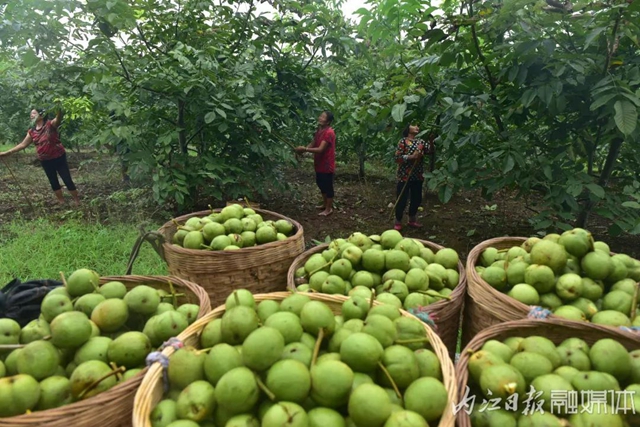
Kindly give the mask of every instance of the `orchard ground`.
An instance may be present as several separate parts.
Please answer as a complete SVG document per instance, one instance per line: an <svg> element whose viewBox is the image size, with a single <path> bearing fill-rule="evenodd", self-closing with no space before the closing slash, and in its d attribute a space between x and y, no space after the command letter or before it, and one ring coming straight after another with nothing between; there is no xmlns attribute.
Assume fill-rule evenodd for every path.
<svg viewBox="0 0 640 427"><path fill-rule="evenodd" d="M77 268L88 267L96 269L101 275L124 274L130 252L141 227L147 230L156 229L173 217L184 213L153 203L149 182L123 183L118 159L110 155L87 151L77 152L69 150L68 157L73 177L81 194L82 206L76 209L66 193L69 203L66 207L56 206L44 173L31 148L0 161L0 287L17 276L22 280L34 278L58 278L60 271L68 273ZM318 216L315 207L319 203L320 195L317 189L311 160L307 159L297 167L286 169L283 174L293 189L284 195L272 189L266 198L251 200L260 203L262 208L280 213L303 224L307 248L331 238L346 237L354 231L377 235L393 226L392 207L395 201L395 185L393 165L368 164L366 179L358 179L356 165L338 163L335 184L336 193L334 214L326 218ZM477 244L486 239L503 236L528 236L537 234L527 220L538 208L535 197L515 198L515 192L500 192L490 201L483 199L478 190L455 194L449 203L443 205L435 194L427 192L418 216L422 229L403 228L402 234L427 240L455 249L463 258ZM609 222L594 215L588 227L596 239L607 242L612 250L640 258L640 236L608 237ZM149 245L145 245L134 267L133 274L166 274L166 268ZM196 210L206 210L208 205L223 207L226 201L203 200Z"/></svg>

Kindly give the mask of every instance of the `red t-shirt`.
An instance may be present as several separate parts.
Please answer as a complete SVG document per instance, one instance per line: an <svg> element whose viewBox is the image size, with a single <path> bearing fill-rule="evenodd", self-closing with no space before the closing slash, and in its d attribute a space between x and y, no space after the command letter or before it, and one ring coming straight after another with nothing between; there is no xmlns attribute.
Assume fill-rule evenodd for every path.
<svg viewBox="0 0 640 427"><path fill-rule="evenodd" d="M313 147L316 148L320 146L323 140L327 142L329 146L323 153L314 154L314 163L315 171L319 173L335 173L335 150L336 138L334 130L330 127L326 128L317 130L314 136L314 143Z"/></svg>
<svg viewBox="0 0 640 427"><path fill-rule="evenodd" d="M47 120L41 129L37 130L34 127L29 129L28 132L31 137L36 148L37 156L39 160L48 160L55 159L65 154L65 150L60 141L57 129L52 123L51 121Z"/></svg>

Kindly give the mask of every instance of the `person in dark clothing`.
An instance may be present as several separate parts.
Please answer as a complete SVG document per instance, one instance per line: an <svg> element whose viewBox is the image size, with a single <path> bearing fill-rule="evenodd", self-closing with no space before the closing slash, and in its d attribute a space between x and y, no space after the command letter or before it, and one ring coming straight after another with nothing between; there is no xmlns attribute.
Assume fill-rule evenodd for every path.
<svg viewBox="0 0 640 427"><path fill-rule="evenodd" d="M323 204L317 208L322 211L317 215L324 216L330 216L333 212L335 161L336 135L334 130L331 126L334 116L330 111L324 110L318 118L318 128L311 143L307 146L300 146L295 148L296 153L303 154L301 153L309 152L314 154L314 166L316 174L316 183L321 192L323 199Z"/></svg>
<svg viewBox="0 0 640 427"><path fill-rule="evenodd" d="M409 202L409 219L408 226L418 228L423 226L417 222L416 216L420 205L422 201L422 190L424 179L424 155L433 153L434 149L433 138L431 137L428 144L423 140L415 137L419 132L419 127L415 125L408 125L403 132L403 136L399 142L395 154L395 160L398 165L397 174L397 202L395 208L395 222L394 229L400 231L402 228L402 219L408 200Z"/></svg>
<svg viewBox="0 0 640 427"><path fill-rule="evenodd" d="M23 141L8 151L0 152L0 157L5 157L22 150L26 148L33 143L36 147L36 152L58 202L61 204L65 203L58 177L59 175L78 206L80 203L78 192L71 176L66 156L66 151L59 139L58 128L62 119L62 111L59 109L54 119L48 121L45 109L32 109L30 117L34 124L28 131Z"/></svg>

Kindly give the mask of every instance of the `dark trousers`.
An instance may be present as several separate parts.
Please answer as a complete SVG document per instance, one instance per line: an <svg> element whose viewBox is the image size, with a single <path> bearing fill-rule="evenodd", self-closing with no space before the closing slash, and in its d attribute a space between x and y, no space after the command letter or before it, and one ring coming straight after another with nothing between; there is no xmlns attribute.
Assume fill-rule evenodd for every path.
<svg viewBox="0 0 640 427"><path fill-rule="evenodd" d="M334 174L332 173L322 173L316 172L316 183L322 194L329 198L334 198L334 186L333 188Z"/></svg>
<svg viewBox="0 0 640 427"><path fill-rule="evenodd" d="M71 176L65 153L61 156L57 158L49 160L42 160L41 164L49 181L53 191L57 191L61 189L61 186L58 179L58 175L61 177L65 185L69 191L73 191L77 189L71 177Z"/></svg>
<svg viewBox="0 0 640 427"><path fill-rule="evenodd" d="M422 191L423 181L419 180L414 180L407 183L401 181L397 183L397 190L396 195L400 197L396 206L395 215L398 222L402 221L401 220L408 201L410 198L409 215L410 217L414 217L417 213L422 200ZM400 195L403 189L404 187L404 192Z"/></svg>

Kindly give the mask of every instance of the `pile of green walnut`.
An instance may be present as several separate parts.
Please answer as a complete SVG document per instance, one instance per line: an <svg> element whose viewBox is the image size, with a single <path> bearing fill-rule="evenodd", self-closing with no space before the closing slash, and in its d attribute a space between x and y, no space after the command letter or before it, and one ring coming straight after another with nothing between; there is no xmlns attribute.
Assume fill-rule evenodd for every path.
<svg viewBox="0 0 640 427"><path fill-rule="evenodd" d="M483 251L475 268L485 282L494 288L527 305L537 305L550 309L555 315L572 320L589 320L593 323L614 326L640 326L640 316L635 315L639 298L636 282L640 281L640 262L625 254L610 255L610 248L603 242L595 241L588 230L576 228L560 234L549 234L542 239L535 237L528 238L522 245L500 250L490 247Z"/></svg>
<svg viewBox="0 0 640 427"><path fill-rule="evenodd" d="M557 346L548 338L540 336L506 338L503 342L491 339L469 358L468 369L472 394L477 396L470 418L474 427L496 426L505 427L560 427L569 425L576 427L618 427L639 425L640 421L640 350L628 351L615 339L599 339L590 348L584 340L577 338L568 338ZM497 410L482 409L483 396L487 400L500 399ZM526 401L527 397L534 399L529 405ZM545 414L538 408L539 403ZM513 404L518 404L514 411Z"/></svg>
<svg viewBox="0 0 640 427"><path fill-rule="evenodd" d="M152 411L150 418L153 427L426 427L437 424L448 403L447 392L442 382L442 372L439 358L430 348L424 324L415 318L402 316L398 308L385 304L361 307L346 302L341 306L341 315L336 315L328 305L301 293L293 294L281 301L265 300L257 304L249 290L236 290L226 300L226 311L222 317L211 321L204 327L199 338L202 351L189 346L180 349L170 357L168 372L170 390Z"/></svg>
<svg viewBox="0 0 640 427"><path fill-rule="evenodd" d="M264 221L261 215L249 208L244 208L238 204L224 207L219 213L214 212L204 217L192 217L187 220L184 225L177 224L177 230L172 239L173 244L187 249L202 250L237 250L286 239L294 233L294 225L286 219Z"/></svg>
<svg viewBox="0 0 640 427"><path fill-rule="evenodd" d="M460 280L458 268L459 257L455 250L448 248L439 249L435 254L418 240L404 237L397 230L387 230L379 236L375 235L370 236L357 232L353 234L347 239L337 239L331 242L328 248L321 253L314 254L295 272L297 291L304 292L315 291L329 294L358 295L368 299L375 293L375 299L407 310L420 306L425 306L443 299L448 299Z"/></svg>
<svg viewBox="0 0 640 427"><path fill-rule="evenodd" d="M196 319L200 306L193 304L176 305L175 301L179 294L157 290L146 285L137 285L128 291L123 283L114 281L99 286L99 274L87 269L73 271L66 282L66 286L54 289L42 300L40 317L21 328L13 319L0 319L0 417L9 417L35 411L51 409L94 396L132 377L144 369L146 356L166 340L177 335Z"/></svg>

